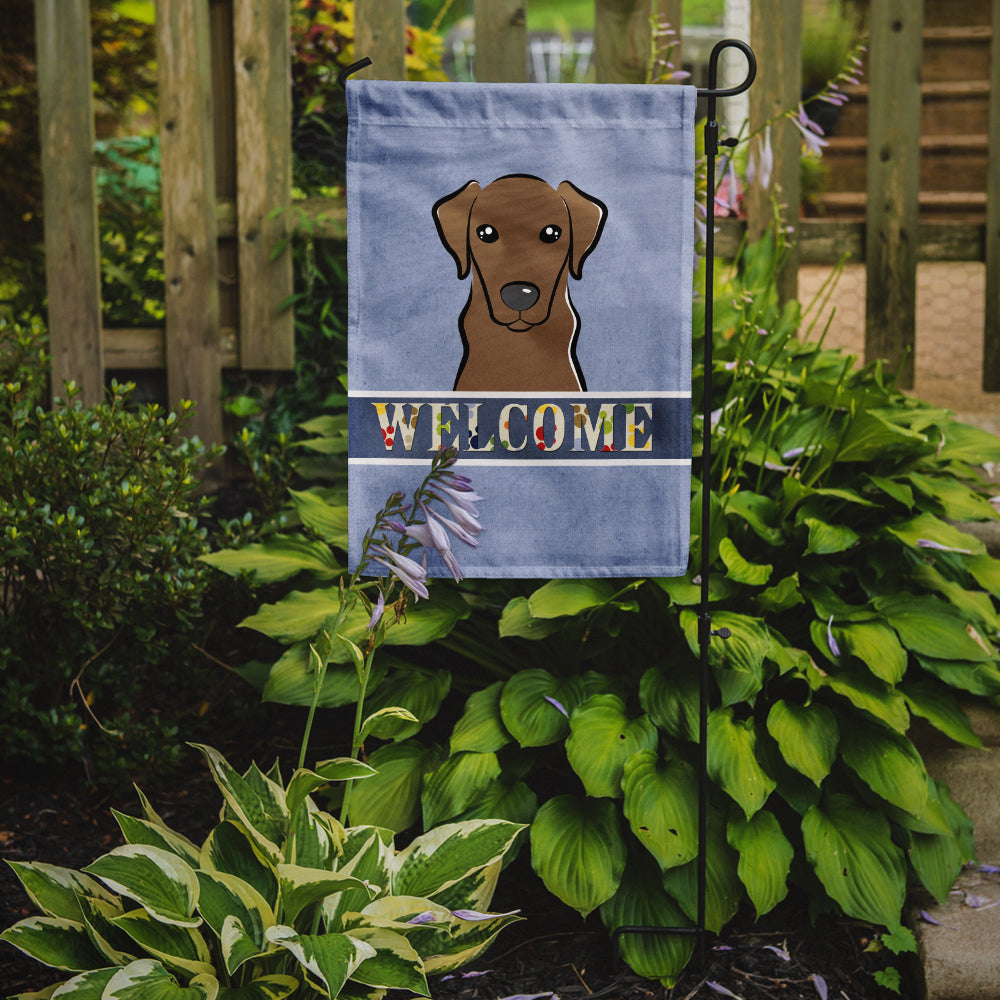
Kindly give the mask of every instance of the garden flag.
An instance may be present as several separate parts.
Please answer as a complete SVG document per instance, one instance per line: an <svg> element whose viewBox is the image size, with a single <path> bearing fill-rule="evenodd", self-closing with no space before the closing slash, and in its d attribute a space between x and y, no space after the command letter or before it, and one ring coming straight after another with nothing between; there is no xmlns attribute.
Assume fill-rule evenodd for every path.
<svg viewBox="0 0 1000 1000"><path fill-rule="evenodd" d="M441 445L459 449L455 471L467 475L481 497L479 547L462 551L462 569L470 578L680 576L687 569L691 448L691 314L694 223L694 87L671 86L405 83L353 80L348 82L349 494L351 565L356 565L371 519L395 490L411 493L429 470L431 457ZM428 575L448 574L432 550Z"/></svg>

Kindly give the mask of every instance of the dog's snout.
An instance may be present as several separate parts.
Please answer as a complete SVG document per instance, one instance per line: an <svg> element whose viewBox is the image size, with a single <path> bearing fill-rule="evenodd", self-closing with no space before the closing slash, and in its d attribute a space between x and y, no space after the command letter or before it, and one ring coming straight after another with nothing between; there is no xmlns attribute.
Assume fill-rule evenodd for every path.
<svg viewBox="0 0 1000 1000"><path fill-rule="evenodd" d="M502 302L511 309L519 312L529 309L538 301L540 293L539 289L536 285L526 282L514 282L504 285L501 289L500 294Z"/></svg>

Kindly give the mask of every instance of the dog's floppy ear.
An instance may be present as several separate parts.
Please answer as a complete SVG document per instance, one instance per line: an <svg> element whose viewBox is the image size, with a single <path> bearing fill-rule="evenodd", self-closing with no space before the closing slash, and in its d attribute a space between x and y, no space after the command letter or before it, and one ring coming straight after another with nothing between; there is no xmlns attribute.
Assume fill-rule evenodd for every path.
<svg viewBox="0 0 1000 1000"><path fill-rule="evenodd" d="M432 211L437 230L442 242L456 261L458 268L458 277L463 280L470 271L470 253L468 241L468 223L472 206L481 191L481 186L473 179L456 191L438 200L434 205Z"/></svg>
<svg viewBox="0 0 1000 1000"><path fill-rule="evenodd" d="M601 201L587 194L568 181L564 181L559 184L557 191L567 205L571 223L570 272L574 278L580 279L584 261L597 244L603 230L607 216L607 208Z"/></svg>

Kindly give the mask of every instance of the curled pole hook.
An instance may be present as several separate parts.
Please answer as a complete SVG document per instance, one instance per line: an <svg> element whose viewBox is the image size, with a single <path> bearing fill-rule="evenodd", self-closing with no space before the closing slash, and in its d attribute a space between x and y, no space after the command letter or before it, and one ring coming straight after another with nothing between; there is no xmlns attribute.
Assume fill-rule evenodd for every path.
<svg viewBox="0 0 1000 1000"><path fill-rule="evenodd" d="M712 98L735 96L748 90L755 80L757 69L756 57L750 45L739 39L723 39L715 44L710 55L708 71L708 88L700 88L697 92L698 96ZM718 64L721 53L727 48L736 48L743 52L749 65L747 75L743 82L733 88L717 88Z"/></svg>
<svg viewBox="0 0 1000 1000"><path fill-rule="evenodd" d="M337 82L342 90L346 90L346 80L353 74L373 64L372 60L366 56L359 60L342 68L338 74L337 78Z"/></svg>

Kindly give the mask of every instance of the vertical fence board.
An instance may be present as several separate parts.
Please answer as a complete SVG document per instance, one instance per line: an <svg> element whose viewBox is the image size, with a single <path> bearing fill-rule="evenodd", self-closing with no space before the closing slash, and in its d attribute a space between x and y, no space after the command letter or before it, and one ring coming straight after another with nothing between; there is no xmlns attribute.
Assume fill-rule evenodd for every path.
<svg viewBox="0 0 1000 1000"><path fill-rule="evenodd" d="M291 295L293 278L288 212L291 199L290 74L290 9L287 0L250 0L234 4L234 62L236 87L237 208L240 290L239 344L241 367L248 369L294 369L293 313L280 305Z"/></svg>
<svg viewBox="0 0 1000 1000"><path fill-rule="evenodd" d="M755 82L749 92L750 125L751 133L798 104L801 97L801 62L802 6L799 0L759 0L751 5L751 38L759 69ZM800 257L798 241L801 135L791 122L778 119L771 127L774 167L767 189L763 189L757 178L747 195L748 232L751 239L760 239L774 220L774 200L780 205L781 226L795 228L792 237L794 242L777 277L779 298L784 301L796 298ZM728 132L735 134L740 122L729 122Z"/></svg>
<svg viewBox="0 0 1000 1000"><path fill-rule="evenodd" d="M44 220L50 350L52 355L52 394L61 395L64 381L73 380L80 386L82 402L94 405L103 398L103 357L101 339L100 276L94 159L91 44L88 0L35 0L42 167L44 184Z"/></svg>
<svg viewBox="0 0 1000 1000"><path fill-rule="evenodd" d="M1000 391L1000 0L993 0L992 17L991 68L989 122L989 138L985 259L986 263L986 288L983 369L983 390L992 392Z"/></svg>
<svg viewBox="0 0 1000 1000"><path fill-rule="evenodd" d="M872 0L870 13L869 112L867 166L866 257L867 278L865 360L886 359L893 370L900 366L900 388L912 388L915 368L916 268L918 245L919 179L923 0Z"/></svg>
<svg viewBox="0 0 1000 1000"><path fill-rule="evenodd" d="M653 0L595 0L594 60L597 83L646 83L649 67L650 39L650 18L653 13Z"/></svg>
<svg viewBox="0 0 1000 1000"><path fill-rule="evenodd" d="M477 82L525 82L527 75L525 0L475 0L474 6L475 28L475 78Z"/></svg>
<svg viewBox="0 0 1000 1000"><path fill-rule="evenodd" d="M166 342L168 395L171 405L184 398L198 402L192 429L203 441L215 443L222 441L219 341L218 265L208 0L161 0L157 5L157 56L159 71L160 128L164 229L164 265L166 280Z"/></svg>
<svg viewBox="0 0 1000 1000"><path fill-rule="evenodd" d="M386 80L402 80L406 79L405 60L405 0L363 0L355 5L355 52L358 59L366 56L372 59L374 65L359 72L358 76Z"/></svg>

